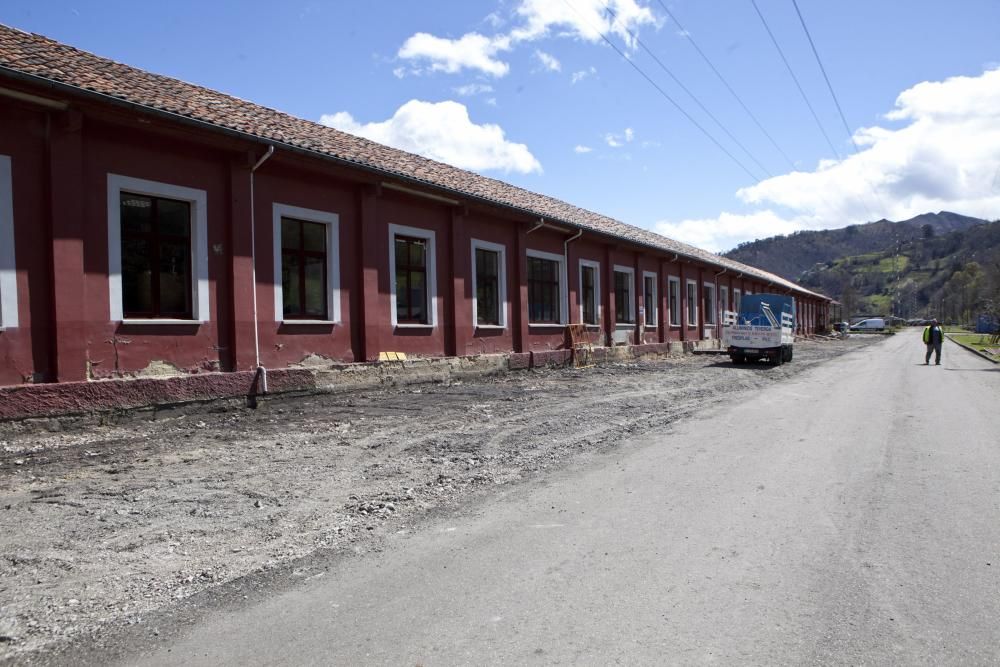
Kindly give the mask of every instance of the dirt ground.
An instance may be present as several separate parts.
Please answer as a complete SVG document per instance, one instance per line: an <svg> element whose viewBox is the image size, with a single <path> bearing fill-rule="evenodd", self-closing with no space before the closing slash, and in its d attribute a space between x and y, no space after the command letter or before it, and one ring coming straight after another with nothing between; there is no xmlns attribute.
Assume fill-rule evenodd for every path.
<svg viewBox="0 0 1000 667"><path fill-rule="evenodd" d="M362 554L390 532L418 529L422 518L454 508L512 484L584 456L610 450L636 434L665 427L713 403L769 385L879 338L859 335L842 341L797 341L794 362L780 366L732 366L724 355L682 356L654 362L520 372L469 381L262 401L256 410L230 404L159 413L156 419L128 418L115 425L66 427L56 422L0 425L0 662L38 662L67 643L84 644L106 632L143 623L153 612L183 605L185 599L245 576L291 566L310 553L348 549Z"/></svg>

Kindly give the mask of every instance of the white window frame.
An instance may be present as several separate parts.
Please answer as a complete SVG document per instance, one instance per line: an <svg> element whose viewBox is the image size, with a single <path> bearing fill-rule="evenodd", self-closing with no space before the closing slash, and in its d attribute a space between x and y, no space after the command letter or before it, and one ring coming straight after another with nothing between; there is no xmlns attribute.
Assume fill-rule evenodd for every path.
<svg viewBox="0 0 1000 667"><path fill-rule="evenodd" d="M210 322L207 229L207 194L205 190L197 189L109 173L107 185L109 280L110 321L131 324L182 324L186 325ZM152 319L124 318L121 249L121 223L120 194L123 190L137 194L185 201L191 205L191 261L192 319L156 318Z"/></svg>
<svg viewBox="0 0 1000 667"><path fill-rule="evenodd" d="M584 259L580 259L578 269L578 295L580 318L580 322L585 325L593 327L600 326L602 319L602 295L600 287L601 281L600 263L596 261ZM597 322L591 323L584 321L583 280L582 278L584 267L588 267L594 270L594 292L595 306L594 310Z"/></svg>
<svg viewBox="0 0 1000 667"><path fill-rule="evenodd" d="M704 325L707 328L716 326L718 303L718 297L715 283L707 282L702 282L702 289L701 298L704 298L706 288L710 288L711 300L711 304L705 304ZM712 321L709 321L709 315L711 315Z"/></svg>
<svg viewBox="0 0 1000 667"><path fill-rule="evenodd" d="M529 326L534 327L565 327L568 322L568 294L566 258L563 255L530 249L526 249L526 257L531 257L558 262L559 289L560 307L560 321L557 323L550 323L546 322L536 323L529 321ZM530 316L530 303L529 305L529 318Z"/></svg>
<svg viewBox="0 0 1000 667"><path fill-rule="evenodd" d="M646 278L652 278L652 297L653 310L652 314L644 311L645 323L645 329L656 329L658 325L658 292L657 288L658 280L658 273L649 271L642 271L643 306L645 307L646 299Z"/></svg>
<svg viewBox="0 0 1000 667"><path fill-rule="evenodd" d="M680 290L681 284L680 278L676 276L668 276L667 284L668 298L667 302L668 308L668 326L680 327L682 323L683 305L683 295ZM677 319L673 320L673 313L670 307L670 288L671 284L675 284L677 288Z"/></svg>
<svg viewBox="0 0 1000 667"><path fill-rule="evenodd" d="M628 274L629 278L628 284L629 286L629 313L632 318L631 322L614 322L615 328L630 328L636 326L637 320L635 278L635 268L621 265L614 265L612 270L616 273L619 272ZM618 309L617 298L616 294L616 310ZM611 285L612 289L614 289L614 285Z"/></svg>
<svg viewBox="0 0 1000 667"><path fill-rule="evenodd" d="M310 209L279 203L272 203L273 228L274 294L275 321L292 324L341 324L341 308L339 246L339 215L335 213ZM282 218L287 218L322 224L326 226L327 282L327 306L328 320L285 319L283 313L282 258L281 223Z"/></svg>
<svg viewBox="0 0 1000 667"><path fill-rule="evenodd" d="M14 237L12 168L10 156L0 155L0 330L18 327L18 317L16 263Z"/></svg>
<svg viewBox="0 0 1000 667"><path fill-rule="evenodd" d="M434 231L425 229L393 224L389 224L389 261L390 283L390 308L391 326L398 328L420 329L433 328L438 325L437 307L438 303L436 273L436 235ZM397 290L395 260L395 239L397 235L424 239L428 242L427 271L427 303L430 309L428 323L401 323L397 322L396 296Z"/></svg>
<svg viewBox="0 0 1000 667"><path fill-rule="evenodd" d="M506 246L473 238L471 242L472 290L472 326L477 329L492 329L499 330L506 329L508 325L507 273ZM484 325L478 323L478 313L476 255L477 248L498 253L498 273L499 325Z"/></svg>
<svg viewBox="0 0 1000 667"><path fill-rule="evenodd" d="M742 297L742 293L740 289L736 288L733 292L733 306L735 311L738 312L740 307L740 302Z"/></svg>
<svg viewBox="0 0 1000 667"><path fill-rule="evenodd" d="M686 280L686 284L687 322L687 328L698 328L698 315L700 296L698 293L698 284L696 280ZM692 299L692 288L693 287L694 298Z"/></svg>

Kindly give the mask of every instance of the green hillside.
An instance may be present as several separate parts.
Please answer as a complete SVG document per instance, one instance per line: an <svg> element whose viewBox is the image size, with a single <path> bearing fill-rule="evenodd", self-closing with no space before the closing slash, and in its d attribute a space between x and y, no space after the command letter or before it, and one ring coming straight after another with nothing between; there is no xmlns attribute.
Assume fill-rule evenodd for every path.
<svg viewBox="0 0 1000 667"><path fill-rule="evenodd" d="M894 242L879 251L843 256L816 264L798 277L802 285L837 298L843 304L845 316L872 315L894 315L904 318L933 317L958 323L968 323L979 313L1000 311L1000 220L939 235L925 230L924 235Z"/></svg>
<svg viewBox="0 0 1000 667"><path fill-rule="evenodd" d="M941 236L983 224L985 220L944 211L937 213L928 213L900 222L884 220L832 230L798 232L787 236L779 236L745 243L722 255L738 261L759 267L795 281L816 265L840 258L881 252L903 242L908 242L928 236Z"/></svg>
<svg viewBox="0 0 1000 667"><path fill-rule="evenodd" d="M949 212L926 213L901 222L885 220L833 230L807 231L744 243L723 255L765 269L835 298L843 304L844 317L894 315L905 319L935 316L947 321L966 322L983 312L1000 313L1000 221L993 222Z"/></svg>

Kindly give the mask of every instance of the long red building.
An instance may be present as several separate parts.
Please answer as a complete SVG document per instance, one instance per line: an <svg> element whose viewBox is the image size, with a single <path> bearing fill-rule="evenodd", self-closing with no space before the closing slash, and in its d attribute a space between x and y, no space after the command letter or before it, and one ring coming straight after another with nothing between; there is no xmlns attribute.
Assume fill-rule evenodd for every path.
<svg viewBox="0 0 1000 667"><path fill-rule="evenodd" d="M766 272L534 192L382 145L208 89L120 64L39 36L0 25L0 384L93 382L163 371L184 376L293 367L308 359L364 363L390 350L417 357L540 353L567 347L566 324L584 323L597 345L692 344L717 338L723 312L742 294L775 291L796 296L798 331L807 334L827 327L829 299Z"/></svg>

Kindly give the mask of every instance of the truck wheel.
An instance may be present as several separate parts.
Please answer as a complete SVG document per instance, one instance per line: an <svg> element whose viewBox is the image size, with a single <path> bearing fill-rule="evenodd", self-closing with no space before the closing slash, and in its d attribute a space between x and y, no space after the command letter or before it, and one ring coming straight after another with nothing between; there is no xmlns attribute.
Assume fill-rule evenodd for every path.
<svg viewBox="0 0 1000 667"><path fill-rule="evenodd" d="M782 365L784 358L784 351L782 348L778 353L773 359L773 363L776 367Z"/></svg>
<svg viewBox="0 0 1000 667"><path fill-rule="evenodd" d="M746 363L746 358L741 355L732 355L731 358L733 364L738 365Z"/></svg>
<svg viewBox="0 0 1000 667"><path fill-rule="evenodd" d="M787 355L785 361L787 362L791 362L793 358L793 348L788 346L787 351Z"/></svg>

